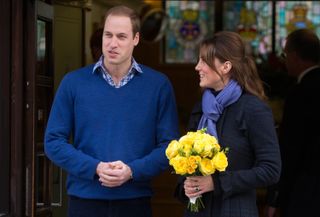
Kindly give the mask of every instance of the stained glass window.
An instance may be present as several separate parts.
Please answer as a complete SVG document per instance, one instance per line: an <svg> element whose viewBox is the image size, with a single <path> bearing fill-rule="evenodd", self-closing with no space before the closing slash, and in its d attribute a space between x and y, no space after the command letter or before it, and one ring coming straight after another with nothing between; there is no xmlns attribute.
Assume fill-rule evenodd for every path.
<svg viewBox="0 0 320 217"><path fill-rule="evenodd" d="M248 50L250 55L254 56L257 62L258 63L262 61L267 58L267 54L272 51L272 3L269 1L224 1L223 8L223 29L225 30L238 32L247 43Z"/></svg>
<svg viewBox="0 0 320 217"><path fill-rule="evenodd" d="M295 29L304 28L314 29L318 36L320 36L320 1L280 1L276 3L276 33L275 31L276 37L276 52L280 53L284 45L285 39L288 34Z"/></svg>
<svg viewBox="0 0 320 217"><path fill-rule="evenodd" d="M214 31L214 1L166 1L165 5L166 11L169 17L169 27L167 28L165 40L165 63L196 63L198 56L198 46L201 41L208 35L212 35Z"/></svg>

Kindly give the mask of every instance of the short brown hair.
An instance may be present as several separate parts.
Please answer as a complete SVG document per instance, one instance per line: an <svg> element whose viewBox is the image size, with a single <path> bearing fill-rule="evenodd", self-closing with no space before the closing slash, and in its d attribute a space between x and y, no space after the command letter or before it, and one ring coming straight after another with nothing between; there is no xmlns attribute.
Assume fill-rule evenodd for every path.
<svg viewBox="0 0 320 217"><path fill-rule="evenodd" d="M311 61L315 63L319 63L320 59L320 42L318 37L312 30L306 29L299 29L292 32L288 35L285 47L286 50L290 52L291 51L295 51L297 54L301 59Z"/></svg>
<svg viewBox="0 0 320 217"><path fill-rule="evenodd" d="M134 10L128 7L121 5L117 6L115 6L109 9L106 13L104 18L104 22L105 22L108 16L111 15L117 15L129 17L131 21L132 26L133 38L136 34L136 33L140 32L140 28L141 24L140 23L140 19L138 13Z"/></svg>

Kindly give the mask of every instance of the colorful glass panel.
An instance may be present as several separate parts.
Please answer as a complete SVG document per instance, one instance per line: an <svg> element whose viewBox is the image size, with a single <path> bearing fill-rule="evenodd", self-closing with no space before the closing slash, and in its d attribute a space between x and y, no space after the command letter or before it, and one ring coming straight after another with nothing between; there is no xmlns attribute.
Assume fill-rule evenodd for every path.
<svg viewBox="0 0 320 217"><path fill-rule="evenodd" d="M303 28L307 28L312 29L316 32L319 37L320 35L320 1L280 1L276 3L276 33L275 31L276 39L276 43L275 47L278 54L281 53L282 49L284 45L286 36L292 31L296 29Z"/></svg>
<svg viewBox="0 0 320 217"><path fill-rule="evenodd" d="M169 25L166 32L165 43L165 63L196 63L198 56L198 46L202 39L208 35L212 35L214 30L214 1L166 1L166 12L169 17Z"/></svg>
<svg viewBox="0 0 320 217"><path fill-rule="evenodd" d="M268 54L268 53L272 51L272 2L268 1L223 1L223 29L225 30L238 32L247 43L248 50L250 55L254 56L257 62L258 63L266 59Z"/></svg>

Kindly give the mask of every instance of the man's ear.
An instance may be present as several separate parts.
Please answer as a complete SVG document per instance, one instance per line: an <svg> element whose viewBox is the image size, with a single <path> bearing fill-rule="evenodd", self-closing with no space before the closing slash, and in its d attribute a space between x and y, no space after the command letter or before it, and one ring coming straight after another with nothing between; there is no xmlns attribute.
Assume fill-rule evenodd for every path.
<svg viewBox="0 0 320 217"><path fill-rule="evenodd" d="M134 39L134 43L135 47L139 42L140 38L140 34L138 31L135 35L133 41Z"/></svg>

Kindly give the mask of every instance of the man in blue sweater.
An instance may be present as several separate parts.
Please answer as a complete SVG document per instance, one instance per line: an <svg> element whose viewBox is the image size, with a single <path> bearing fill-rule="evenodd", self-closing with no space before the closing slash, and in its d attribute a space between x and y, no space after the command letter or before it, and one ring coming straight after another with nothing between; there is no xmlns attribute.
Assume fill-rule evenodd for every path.
<svg viewBox="0 0 320 217"><path fill-rule="evenodd" d="M97 63L69 73L63 79L57 91L50 114L45 136L45 151L48 157L56 164L68 172L67 187L69 198L68 216L73 217L87 216L104 217L151 217L151 211L150 198L152 194L150 183L152 178L168 167L168 162L165 156L165 149L171 140L178 138L178 121L173 89L167 77L160 73L136 62L132 56L133 50L139 41L139 29L140 25L139 16L131 9L124 6L116 6L106 12L102 41L103 54ZM69 141L72 135L72 143Z"/></svg>

